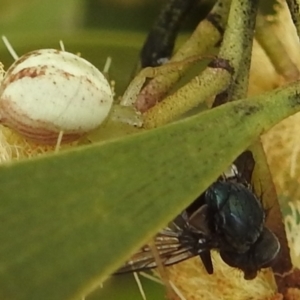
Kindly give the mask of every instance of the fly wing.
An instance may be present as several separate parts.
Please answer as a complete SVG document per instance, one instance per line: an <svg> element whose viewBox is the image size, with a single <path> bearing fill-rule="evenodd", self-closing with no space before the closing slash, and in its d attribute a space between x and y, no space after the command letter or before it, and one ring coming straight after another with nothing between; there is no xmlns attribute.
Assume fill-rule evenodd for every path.
<svg viewBox="0 0 300 300"><path fill-rule="evenodd" d="M159 254L161 262L164 266L169 266L180 262L195 256L202 250L197 248L196 249L197 238L185 227L189 225L186 221L186 214L181 214L171 224L170 226L165 228L159 233L154 238L156 248ZM155 268L157 267L157 263L152 253L151 249L147 244L136 253L120 268L114 274L118 274L130 272L139 271Z"/></svg>
<svg viewBox="0 0 300 300"><path fill-rule="evenodd" d="M255 165L255 161L252 153L250 150L246 150L238 156L234 162L234 164L236 167L238 171L238 174L241 180L244 181L249 184L252 182L252 175Z"/></svg>

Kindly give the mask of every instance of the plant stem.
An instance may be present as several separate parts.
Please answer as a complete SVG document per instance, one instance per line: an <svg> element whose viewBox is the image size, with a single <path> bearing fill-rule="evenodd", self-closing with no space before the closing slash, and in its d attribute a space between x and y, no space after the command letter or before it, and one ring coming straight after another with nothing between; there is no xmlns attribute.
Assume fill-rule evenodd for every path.
<svg viewBox="0 0 300 300"><path fill-rule="evenodd" d="M231 84L225 92L225 98L224 94L216 99L215 106L225 101L225 102L243 98L247 96L248 83L252 49L253 40L256 16L258 8L258 0L233 0L230 9L228 20L228 22L224 36L223 42L218 56L223 59L228 60L234 71Z"/></svg>

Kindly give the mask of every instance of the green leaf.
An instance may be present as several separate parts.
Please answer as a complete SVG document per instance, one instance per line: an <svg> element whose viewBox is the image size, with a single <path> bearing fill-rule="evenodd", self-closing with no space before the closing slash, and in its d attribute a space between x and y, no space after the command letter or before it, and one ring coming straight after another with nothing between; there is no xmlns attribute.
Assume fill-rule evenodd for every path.
<svg viewBox="0 0 300 300"><path fill-rule="evenodd" d="M78 299L93 289L121 264L129 255L137 249L208 187L211 183L235 158L265 131L282 119L300 109L297 97L297 84L291 87L254 98L250 101L239 100L169 125L153 130L132 135L128 137L90 146L75 148L69 151L36 159L3 165L0 169L0 217L1 221L0 234L0 299Z"/></svg>

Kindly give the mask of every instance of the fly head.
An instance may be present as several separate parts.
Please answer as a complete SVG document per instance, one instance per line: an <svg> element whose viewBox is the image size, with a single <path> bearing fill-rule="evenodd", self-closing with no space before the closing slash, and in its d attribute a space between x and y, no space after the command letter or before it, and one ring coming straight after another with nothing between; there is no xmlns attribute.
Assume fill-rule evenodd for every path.
<svg viewBox="0 0 300 300"><path fill-rule="evenodd" d="M224 250L220 249L220 254L224 262L228 264L229 266L240 269L244 272L244 279L249 280L254 279L260 269L270 267L275 260L280 250L280 244L277 238L268 228L264 227L261 235L258 240L254 243L250 249L244 253L237 253Z"/></svg>

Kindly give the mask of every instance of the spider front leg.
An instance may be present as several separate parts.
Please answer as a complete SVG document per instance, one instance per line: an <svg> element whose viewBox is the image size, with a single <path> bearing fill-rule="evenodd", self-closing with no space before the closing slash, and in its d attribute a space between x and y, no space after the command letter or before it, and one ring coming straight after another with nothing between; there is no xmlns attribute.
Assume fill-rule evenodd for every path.
<svg viewBox="0 0 300 300"><path fill-rule="evenodd" d="M136 106L138 110L143 112L144 108L139 105L138 98L143 94L141 94L143 87L145 87L150 79L156 78L160 77L165 79L169 77L174 75L178 76L182 76L184 71L200 60L207 59L213 59L213 56L203 56L195 55L185 59L181 61L175 62L170 62L160 66L156 67L147 67L141 70L135 77L131 82L122 97L120 104L124 106ZM147 96L152 97L156 92L155 86L152 90L147 89Z"/></svg>

